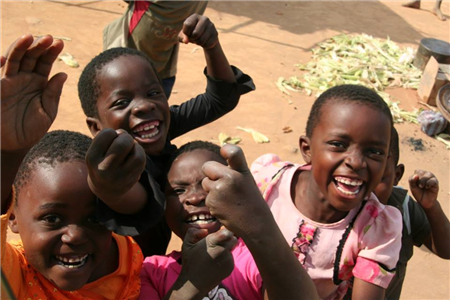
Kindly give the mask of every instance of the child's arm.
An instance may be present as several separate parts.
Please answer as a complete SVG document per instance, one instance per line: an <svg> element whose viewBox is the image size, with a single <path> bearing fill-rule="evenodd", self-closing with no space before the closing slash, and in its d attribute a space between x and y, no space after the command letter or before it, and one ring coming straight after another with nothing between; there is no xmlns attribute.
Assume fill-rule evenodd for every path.
<svg viewBox="0 0 450 300"><path fill-rule="evenodd" d="M229 230L223 229L208 235L207 230L203 230L191 228L187 231L182 248L182 270L177 280L165 296L164 299L169 299L173 300L177 299L201 299L205 296L224 279L230 275L234 267L233 257L231 251L238 241Z"/></svg>
<svg viewBox="0 0 450 300"><path fill-rule="evenodd" d="M369 300L374 299L374 300L379 299L379 300L384 299L385 291L385 289L381 287L371 283L365 281L355 277L352 290L352 299L358 300L359 299Z"/></svg>
<svg viewBox="0 0 450 300"><path fill-rule="evenodd" d="M209 208L211 213L227 228L242 238L252 254L263 280L266 294L270 299L318 299L316 289L311 279L297 259L290 248L276 223L270 210L263 198L247 166L243 152L239 147L232 145L224 145L221 150L222 156L228 160L230 168L218 163L208 161L202 168L207 177L203 181L203 187L209 193L206 199L206 204Z"/></svg>
<svg viewBox="0 0 450 300"><path fill-rule="evenodd" d="M413 196L422 207L430 224L431 232L431 236L424 243L431 251L440 257L446 259L450 259L450 223L448 219L437 200L439 189L439 183L436 177L432 173L421 170L416 170L412 176L409 179L410 190Z"/></svg>
<svg viewBox="0 0 450 300"><path fill-rule="evenodd" d="M49 75L53 64L64 46L62 41L55 40L50 36L45 36L35 40L31 35L25 35L15 41L10 47L6 56L1 59L2 70L1 85L1 126L2 130L1 139L1 191L2 215L7 209L15 176L22 161L29 149L41 139L49 129L55 118L63 85L67 77L66 73L58 73L49 80Z"/></svg>
<svg viewBox="0 0 450 300"><path fill-rule="evenodd" d="M236 82L235 76L221 47L218 36L218 33L214 25L207 17L197 14L193 14L184 21L183 27L179 35L180 42L187 44L190 43L195 43L203 48L207 65L207 74L217 80L220 80L228 82Z"/></svg>
<svg viewBox="0 0 450 300"><path fill-rule="evenodd" d="M139 179L145 168L146 157L145 152L141 146L126 132L121 130L104 129L95 136L86 156L86 160L89 172L88 181L90 187L94 194L113 210L119 213L126 214L134 214L139 212L145 205L147 201L147 193L144 187L139 183Z"/></svg>

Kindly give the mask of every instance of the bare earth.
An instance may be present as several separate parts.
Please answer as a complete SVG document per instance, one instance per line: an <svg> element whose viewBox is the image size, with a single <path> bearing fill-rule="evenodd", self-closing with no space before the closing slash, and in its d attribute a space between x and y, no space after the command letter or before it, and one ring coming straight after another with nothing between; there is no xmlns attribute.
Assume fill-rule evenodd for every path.
<svg viewBox="0 0 450 300"><path fill-rule="evenodd" d="M257 87L256 91L242 97L239 106L230 114L212 124L194 131L176 140L177 145L196 139L217 141L219 132L224 132L231 136L239 136L243 139L241 145L249 163L262 154L272 152L287 160L302 162L301 156L298 152L298 138L304 131L307 116L314 98L301 93L294 93L290 98L283 96L274 83L281 76L286 78L300 74L293 64L304 63L310 60L310 50L317 43L340 33L364 33L380 38L389 37L400 45L417 47L422 38L429 37L450 41L450 20L443 22L430 13L435 1L423 1L421 10L405 8L397 1L373 2L325 2L321 1L261 2L225 2L210 2L205 14L211 19L219 30L221 42L230 62L252 76ZM120 16L125 9L123 1L82 1L75 2L51 1L1 1L2 39L2 54L18 36L28 33L39 36L46 34L71 38L65 42L65 52L72 54L80 64L80 68L71 68L60 61L55 64L53 72L66 72L69 76L62 95L58 116L52 129L69 129L89 134L77 95L77 81L82 70L91 59L102 50L102 29L109 23ZM400 185L407 187L407 178L417 167L431 171L440 179L439 201L449 216L449 152L442 143L426 136L416 124L399 124L398 128L401 139L401 160L406 166L406 173ZM450 299L449 280L450 266L448 261L440 260L425 249L416 249L415 254L409 265L402 299ZM194 45L182 45L177 80L170 103L177 104L204 91L205 82L202 72L204 61L202 51ZM419 106L417 94L414 90L394 89L389 91L406 110ZM237 130L236 126L249 127L262 132L270 138L270 144L256 144L249 134ZM408 141L411 137L422 140L425 147L424 151L416 151ZM443 1L442 12L449 18L450 10L448 1ZM170 248L175 249L180 246L180 239L174 238ZM294 130L286 134L281 130L288 125Z"/></svg>

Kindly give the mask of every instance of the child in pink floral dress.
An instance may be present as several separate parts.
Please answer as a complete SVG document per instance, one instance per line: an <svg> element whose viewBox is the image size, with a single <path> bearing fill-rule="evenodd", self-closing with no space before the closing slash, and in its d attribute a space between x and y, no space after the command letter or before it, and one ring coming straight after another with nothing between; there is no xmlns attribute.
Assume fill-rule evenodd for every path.
<svg viewBox="0 0 450 300"><path fill-rule="evenodd" d="M402 219L398 209L382 205L372 192L381 179L389 153L390 136L393 124L389 108L376 93L364 87L352 85L344 85L332 88L322 94L313 105L308 120L305 136L300 136L300 148L306 164L302 165L281 161L276 155L268 154L257 159L253 164L251 169L257 183L288 243L313 280L320 297L324 299L342 299L349 288L353 288L352 293L353 299L383 299L385 290L394 274L401 244Z"/></svg>

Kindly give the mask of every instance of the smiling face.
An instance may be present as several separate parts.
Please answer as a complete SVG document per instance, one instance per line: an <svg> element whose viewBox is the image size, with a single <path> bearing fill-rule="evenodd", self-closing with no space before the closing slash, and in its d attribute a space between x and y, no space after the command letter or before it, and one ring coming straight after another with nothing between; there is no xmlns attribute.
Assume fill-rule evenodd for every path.
<svg viewBox="0 0 450 300"><path fill-rule="evenodd" d="M170 123L170 113L167 99L155 71L147 61L141 57L134 55L123 55L106 64L97 75L100 91L97 101L98 118L87 118L88 125L93 135L104 128L125 129L140 144L149 155L158 155L164 148Z"/></svg>
<svg viewBox="0 0 450 300"><path fill-rule="evenodd" d="M330 101L321 108L320 121L314 129L310 138L301 137L301 147L305 161L312 165L312 182L318 189L311 189L320 191L320 195L312 195L317 200L323 198L338 211L348 211L354 208L366 197L371 193L380 181L383 174L388 154L391 128L392 124L386 115L373 107L358 103L352 103L348 101Z"/></svg>
<svg viewBox="0 0 450 300"><path fill-rule="evenodd" d="M388 158L383 176L380 182L376 187L374 191L375 194L381 203L387 205L390 196L392 192L394 186L398 184L402 177L404 172L404 165L402 164L396 165L396 161L392 155Z"/></svg>
<svg viewBox="0 0 450 300"><path fill-rule="evenodd" d="M70 291L77 290L87 283L93 281L114 271L117 267L118 259L116 245L112 241L111 232L97 222L95 215L95 204L96 198L89 188L87 181L87 167L83 161L76 161L72 162L58 163L53 167L46 165L38 165L31 175L29 180L23 185L17 197L17 204L14 209L15 219L11 224L12 231L20 234L27 259L30 265L59 288Z"/></svg>
<svg viewBox="0 0 450 300"><path fill-rule="evenodd" d="M225 165L226 163L223 158L208 150L202 149L197 149L190 152L186 152L177 157L174 161L168 174L168 184L166 188L166 199L167 203L166 212L166 221L173 232L178 236L183 239L188 229L192 227L203 229L207 229L210 234L220 229L221 225L215 218L211 216L209 210L205 205L205 201L207 193L202 186L202 181L205 177L202 168L203 164L208 161L216 161Z"/></svg>

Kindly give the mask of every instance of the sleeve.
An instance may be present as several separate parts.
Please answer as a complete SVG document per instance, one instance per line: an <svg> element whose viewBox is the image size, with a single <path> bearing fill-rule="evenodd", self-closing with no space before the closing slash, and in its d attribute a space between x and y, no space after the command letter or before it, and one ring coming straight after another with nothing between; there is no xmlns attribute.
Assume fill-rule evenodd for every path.
<svg viewBox="0 0 450 300"><path fill-rule="evenodd" d="M424 243L425 239L431 235L431 228L429 222L425 213L419 203L418 203L409 196L408 206L408 210L411 227L411 235L415 246L420 247Z"/></svg>
<svg viewBox="0 0 450 300"><path fill-rule="evenodd" d="M206 74L206 67L204 72L207 79L207 85L206 92L179 105L174 105L170 107L171 117L171 122L169 130L169 138L173 139L186 133L216 120L234 109L237 105L241 95L254 90L255 86L252 79L237 68L232 65L232 69L235 75L236 83L231 83L214 79Z"/></svg>
<svg viewBox="0 0 450 300"><path fill-rule="evenodd" d="M99 199L97 202L97 217L102 224L108 229L120 235L135 236L144 234L157 225L163 219L165 208L165 197L161 187L152 174L153 170L157 168L155 164L148 157L146 168L139 181L144 187L148 193L148 200L144 208L136 214L122 214L116 212Z"/></svg>
<svg viewBox="0 0 450 300"><path fill-rule="evenodd" d="M161 299L157 289L157 286L154 281L155 277L159 277L150 258L145 258L141 272L141 291L140 295L138 299L140 300L149 299Z"/></svg>
<svg viewBox="0 0 450 300"><path fill-rule="evenodd" d="M353 272L355 277L382 287L387 288L395 273L395 269L399 256L401 245L402 219L401 213L396 208L370 202L364 208L362 214L370 215L374 221L363 228L362 235L360 242L360 249Z"/></svg>
<svg viewBox="0 0 450 300"><path fill-rule="evenodd" d="M139 300L150 299L162 299L175 282L180 272L172 272L170 269L175 263L177 271L181 268L171 256L152 256L145 259L141 270L141 292Z"/></svg>
<svg viewBox="0 0 450 300"><path fill-rule="evenodd" d="M1 265L2 273L5 275L8 282L15 297L18 297L18 294L22 287L24 277L22 273L21 265L25 262L24 266L27 265L25 261L26 260L24 256L19 249L10 244L7 240L7 235L8 221L14 204L11 203L7 213L2 215L1 216ZM3 282L2 283L1 299L9 299L11 298L7 292Z"/></svg>

